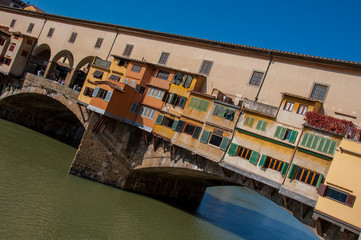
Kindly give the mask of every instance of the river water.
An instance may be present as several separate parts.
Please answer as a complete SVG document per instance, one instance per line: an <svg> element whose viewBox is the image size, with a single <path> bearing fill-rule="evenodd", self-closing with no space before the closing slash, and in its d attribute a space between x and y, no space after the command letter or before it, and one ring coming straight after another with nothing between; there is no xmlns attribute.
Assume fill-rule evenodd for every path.
<svg viewBox="0 0 361 240"><path fill-rule="evenodd" d="M213 187L208 189L198 209L193 212L184 211L179 208L145 196L117 189L68 174L68 170L76 151L72 147L27 128L0 119L0 239L116 239L129 240L202 239L206 240L217 239L225 240L246 239L318 239L312 232L280 207L252 190L240 187Z"/></svg>

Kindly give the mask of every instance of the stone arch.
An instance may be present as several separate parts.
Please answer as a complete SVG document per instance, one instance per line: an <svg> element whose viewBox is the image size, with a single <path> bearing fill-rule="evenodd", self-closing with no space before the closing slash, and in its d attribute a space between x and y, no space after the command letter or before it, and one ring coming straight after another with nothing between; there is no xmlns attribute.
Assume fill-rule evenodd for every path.
<svg viewBox="0 0 361 240"><path fill-rule="evenodd" d="M78 146L85 130L83 123L78 117L75 108L71 108L71 104L60 96L55 96L61 94L44 94L40 91L34 91L34 86L30 89L22 88L22 91L16 92L1 99L0 100L0 116L5 119L21 124L51 136L60 140L62 140L74 146Z"/></svg>
<svg viewBox="0 0 361 240"><path fill-rule="evenodd" d="M41 44L34 49L28 63L26 67L25 72L30 72L30 73L42 76L46 69L50 59L51 55L51 50L49 45L47 44Z"/></svg>
<svg viewBox="0 0 361 240"><path fill-rule="evenodd" d="M68 76L73 70L74 62L74 58L72 53L68 50L62 50L56 54L55 55L48 65L47 68L45 75L46 78L52 80L56 81L64 85L65 81Z"/></svg>
<svg viewBox="0 0 361 240"><path fill-rule="evenodd" d="M93 61L95 57L93 56L88 56L79 61L79 62L76 66L72 75L69 83L69 87L75 89L75 90L79 89L80 90L83 85L90 66L90 65Z"/></svg>

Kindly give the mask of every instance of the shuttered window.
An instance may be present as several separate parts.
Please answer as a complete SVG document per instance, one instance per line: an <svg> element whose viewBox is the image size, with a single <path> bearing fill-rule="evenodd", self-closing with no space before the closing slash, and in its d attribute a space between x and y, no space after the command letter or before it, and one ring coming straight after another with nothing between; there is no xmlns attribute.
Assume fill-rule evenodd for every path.
<svg viewBox="0 0 361 240"><path fill-rule="evenodd" d="M210 134L210 132L205 130L204 130L200 140L201 143L205 143L205 145L208 141Z"/></svg>
<svg viewBox="0 0 361 240"><path fill-rule="evenodd" d="M297 167L296 170L294 177L294 179L316 187L317 189L321 182L323 177L322 174L312 171L302 167ZM293 166L295 166L294 164Z"/></svg>
<svg viewBox="0 0 361 240"><path fill-rule="evenodd" d="M139 110L140 106L139 104L135 103L133 103L130 111L132 113L137 114Z"/></svg>
<svg viewBox="0 0 361 240"><path fill-rule="evenodd" d="M131 71L135 72L140 73L142 66L141 65L133 64L131 70Z"/></svg>
<svg viewBox="0 0 361 240"><path fill-rule="evenodd" d="M292 111L294 106L294 102L286 101L286 102L284 106L284 110L287 111Z"/></svg>
<svg viewBox="0 0 361 240"><path fill-rule="evenodd" d="M108 79L111 80L119 82L121 78L122 77L112 74L111 75Z"/></svg>
<svg viewBox="0 0 361 240"><path fill-rule="evenodd" d="M233 121L235 114L236 110L217 104L216 103L213 113L213 115L215 115L219 117L224 118L228 120Z"/></svg>
<svg viewBox="0 0 361 240"><path fill-rule="evenodd" d="M336 147L337 145L337 141L336 141L321 137L320 136L308 133L304 133L304 134L303 138L301 142L301 146L303 146L309 148L328 154L333 155Z"/></svg>
<svg viewBox="0 0 361 240"><path fill-rule="evenodd" d="M181 133L183 130L185 123L184 121L179 120L177 125L175 129L175 131Z"/></svg>
<svg viewBox="0 0 361 240"><path fill-rule="evenodd" d="M254 165L257 165L259 154L258 152L254 151L252 151L252 153L250 157L249 162Z"/></svg>
<svg viewBox="0 0 361 240"><path fill-rule="evenodd" d="M182 83L183 79L183 74L182 74L178 72L174 75L173 82L173 84L178 85L180 85Z"/></svg>
<svg viewBox="0 0 361 240"><path fill-rule="evenodd" d="M161 99L163 98L164 92L163 90L155 89L157 88L152 88L150 87L148 91L148 94L146 94L155 98Z"/></svg>
<svg viewBox="0 0 361 240"><path fill-rule="evenodd" d="M297 131L292 131L294 130L289 129L279 126L278 126L275 133L274 137L283 140L287 140L292 143L294 143L296 140L298 133Z"/></svg>
<svg viewBox="0 0 361 240"><path fill-rule="evenodd" d="M207 112L208 107L210 102L209 101L194 97L192 97L189 105L189 108L192 108L203 112Z"/></svg>
<svg viewBox="0 0 361 240"><path fill-rule="evenodd" d="M203 129L201 127L197 126L196 127L196 128L192 136L194 139L198 139L201 131Z"/></svg>
<svg viewBox="0 0 361 240"><path fill-rule="evenodd" d="M109 102L111 99L113 92L109 91L106 93L106 95L104 99L105 101Z"/></svg>
<svg viewBox="0 0 361 240"><path fill-rule="evenodd" d="M268 123L267 121L259 120L258 121L258 122L256 126L256 129L263 131L265 131L267 127Z"/></svg>
<svg viewBox="0 0 361 240"><path fill-rule="evenodd" d="M165 115L159 114L157 118L155 123L159 125L162 123L164 116Z"/></svg>
<svg viewBox="0 0 361 240"><path fill-rule="evenodd" d="M164 117L163 122L160 124L167 127L172 128L175 120L171 118L167 117Z"/></svg>
<svg viewBox="0 0 361 240"><path fill-rule="evenodd" d="M322 184L320 184L320 185L317 192L320 196L324 196L325 197L344 204L352 208L356 199L356 196L353 195L344 191L338 189Z"/></svg>
<svg viewBox="0 0 361 240"><path fill-rule="evenodd" d="M251 156L252 152L252 150L241 146L240 145L238 149L237 156L238 156L245 159L249 160Z"/></svg>
<svg viewBox="0 0 361 240"><path fill-rule="evenodd" d="M230 156L236 156L237 151L239 146L237 144L231 143L229 148L228 153Z"/></svg>
<svg viewBox="0 0 361 240"><path fill-rule="evenodd" d="M168 80L170 73L171 72L160 70L159 70L156 76L156 78L162 79L164 80Z"/></svg>
<svg viewBox="0 0 361 240"><path fill-rule="evenodd" d="M263 168L267 168L275 170L279 172L283 175L285 175L287 171L289 164L279 160L273 158L266 155L262 155L259 165L259 166Z"/></svg>
<svg viewBox="0 0 361 240"><path fill-rule="evenodd" d="M186 75L184 78L183 85L182 85L183 87L188 88L191 86L193 79L193 77L189 75Z"/></svg>
<svg viewBox="0 0 361 240"><path fill-rule="evenodd" d="M97 70L96 69L93 73L93 76L96 78L101 79L104 73L104 72Z"/></svg>
<svg viewBox="0 0 361 240"><path fill-rule="evenodd" d="M255 121L255 119L251 117L249 117L247 116L244 121L243 125L250 127L253 127L253 125Z"/></svg>
<svg viewBox="0 0 361 240"><path fill-rule="evenodd" d="M228 146L228 142L229 144L230 139L226 137L223 137L220 147L220 148L222 151L226 151L226 150Z"/></svg>
<svg viewBox="0 0 361 240"><path fill-rule="evenodd" d="M322 138L319 145L317 150L325 153L333 155L337 144L337 142L329 139L323 138Z"/></svg>

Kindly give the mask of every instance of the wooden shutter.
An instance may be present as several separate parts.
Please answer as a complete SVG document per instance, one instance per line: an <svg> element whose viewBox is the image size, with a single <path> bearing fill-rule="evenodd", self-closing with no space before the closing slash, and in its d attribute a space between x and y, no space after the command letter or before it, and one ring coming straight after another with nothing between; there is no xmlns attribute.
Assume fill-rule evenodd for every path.
<svg viewBox="0 0 361 240"><path fill-rule="evenodd" d="M250 118L250 121L248 125L250 127L252 127L254 123L255 119L254 118Z"/></svg>
<svg viewBox="0 0 361 240"><path fill-rule="evenodd" d="M264 131L266 130L268 123L269 122L263 121L263 123L261 127L261 130Z"/></svg>
<svg viewBox="0 0 361 240"><path fill-rule="evenodd" d="M197 126L196 127L196 128L192 136L194 139L198 139L201 131L203 129L201 127Z"/></svg>
<svg viewBox="0 0 361 240"><path fill-rule="evenodd" d="M294 143L297 137L298 133L297 131L292 131L289 139L289 142Z"/></svg>
<svg viewBox="0 0 361 240"><path fill-rule="evenodd" d="M92 97L96 97L98 93L99 89L99 87L95 87L93 93L92 92Z"/></svg>
<svg viewBox="0 0 361 240"><path fill-rule="evenodd" d="M187 101L187 98L183 97L182 98L180 106L182 109L184 108Z"/></svg>
<svg viewBox="0 0 361 240"><path fill-rule="evenodd" d="M175 130L178 124L179 120L175 120L173 123L172 128L172 130Z"/></svg>
<svg viewBox="0 0 361 240"><path fill-rule="evenodd" d="M181 133L185 124L185 122L180 120L179 121L175 130L175 131L180 133L180 131Z"/></svg>
<svg viewBox="0 0 361 240"><path fill-rule="evenodd" d="M274 137L279 138L280 133L282 129L282 127L278 126L275 133Z"/></svg>
<svg viewBox="0 0 361 240"><path fill-rule="evenodd" d="M254 151L253 150L249 160L250 163L256 165L257 163L258 158L259 154L258 152Z"/></svg>
<svg viewBox="0 0 361 240"><path fill-rule="evenodd" d="M323 184L320 184L318 189L317 192L320 196L325 196L325 195L327 191L328 186Z"/></svg>
<svg viewBox="0 0 361 240"><path fill-rule="evenodd" d="M186 75L184 79L183 86L184 87L189 88L190 87L193 80L193 77L189 75Z"/></svg>
<svg viewBox="0 0 361 240"><path fill-rule="evenodd" d="M108 91L106 95L104 100L108 102L109 102L112 96L113 92Z"/></svg>
<svg viewBox="0 0 361 240"><path fill-rule="evenodd" d="M318 143L321 137L316 135L313 135L313 140L311 146L310 144L310 148L315 149L316 149Z"/></svg>
<svg viewBox="0 0 361 240"><path fill-rule="evenodd" d="M229 148L228 153L230 156L235 156L237 152L238 146L237 144L231 143Z"/></svg>
<svg viewBox="0 0 361 240"><path fill-rule="evenodd" d="M221 143L220 148L222 151L226 151L228 144L230 140L229 138L225 137L223 137L223 139Z"/></svg>
<svg viewBox="0 0 361 240"><path fill-rule="evenodd" d="M336 147L337 145L337 141L331 140L331 144L329 149L328 149L327 153L333 155Z"/></svg>
<svg viewBox="0 0 361 240"><path fill-rule="evenodd" d="M356 196L349 194L346 200L345 204L350 207L353 207L356 197Z"/></svg>
<svg viewBox="0 0 361 240"><path fill-rule="evenodd" d="M301 145L306 147L306 144L310 135L309 133L304 133L303 138L301 144Z"/></svg>
<svg viewBox="0 0 361 240"><path fill-rule="evenodd" d="M201 144L202 143L208 144L207 143L210 133L209 131L204 130L200 140Z"/></svg>
<svg viewBox="0 0 361 240"><path fill-rule="evenodd" d="M262 120L258 120L258 122L256 126L256 129L261 130L262 126Z"/></svg>
<svg viewBox="0 0 361 240"><path fill-rule="evenodd" d="M287 129L288 128L283 128L282 126L281 132L279 134L279 139L284 140Z"/></svg>
<svg viewBox="0 0 361 240"><path fill-rule="evenodd" d="M157 118L155 123L159 125L162 123L164 116L165 115L159 114Z"/></svg>
<svg viewBox="0 0 361 240"><path fill-rule="evenodd" d="M316 187L316 189L318 189L320 185L323 178L323 176L321 173L320 175L317 182Z"/></svg>
<svg viewBox="0 0 361 240"><path fill-rule="evenodd" d="M244 124L242 125L248 126L250 119L251 118L247 116L244 121Z"/></svg>
<svg viewBox="0 0 361 240"><path fill-rule="evenodd" d="M289 164L285 162L284 161L282 168L280 172L282 176L283 175L284 176L286 174Z"/></svg>
<svg viewBox="0 0 361 240"><path fill-rule="evenodd" d="M292 180L293 179L294 179L296 173L298 168L298 166L294 164L292 164L287 177Z"/></svg>
<svg viewBox="0 0 361 240"><path fill-rule="evenodd" d="M264 167L264 165L266 161L267 155L265 155L263 154L260 160L259 165L260 167Z"/></svg>

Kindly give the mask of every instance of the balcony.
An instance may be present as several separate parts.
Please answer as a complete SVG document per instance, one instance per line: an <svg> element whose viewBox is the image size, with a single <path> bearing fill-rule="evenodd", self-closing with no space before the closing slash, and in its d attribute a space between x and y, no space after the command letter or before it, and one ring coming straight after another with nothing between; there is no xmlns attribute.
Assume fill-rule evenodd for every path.
<svg viewBox="0 0 361 240"><path fill-rule="evenodd" d="M161 79L154 77L153 77L148 85L151 86L157 87L165 90L168 90L170 86L170 81L168 80Z"/></svg>

